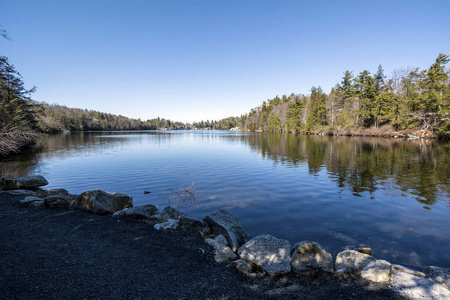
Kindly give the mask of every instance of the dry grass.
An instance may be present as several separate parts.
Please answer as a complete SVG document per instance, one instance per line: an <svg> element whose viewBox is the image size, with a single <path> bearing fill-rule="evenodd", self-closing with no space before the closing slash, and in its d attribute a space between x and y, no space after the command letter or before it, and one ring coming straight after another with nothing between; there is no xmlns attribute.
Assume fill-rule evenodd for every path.
<svg viewBox="0 0 450 300"><path fill-rule="evenodd" d="M35 141L39 134L32 130L28 128L23 127L14 125L0 125L0 156L5 156L12 153L17 153L22 147Z"/></svg>

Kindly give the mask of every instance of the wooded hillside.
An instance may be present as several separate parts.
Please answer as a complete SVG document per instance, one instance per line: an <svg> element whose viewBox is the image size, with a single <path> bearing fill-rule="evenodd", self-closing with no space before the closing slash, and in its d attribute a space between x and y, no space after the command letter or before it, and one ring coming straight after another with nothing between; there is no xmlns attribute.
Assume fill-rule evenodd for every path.
<svg viewBox="0 0 450 300"><path fill-rule="evenodd" d="M449 60L449 55L439 54L435 62L427 69L399 69L394 71L391 77L387 78L381 65L375 74L371 75L369 71L365 70L356 75L349 71L345 71L341 82L335 85L328 95L319 87L312 87L309 95L286 95L265 101L260 105L241 117L232 117L216 122L215 129L229 129L235 127L252 131L256 130L282 132L340 134L376 133L381 126L395 131L415 128L436 133L440 138L450 138L450 90L449 71L444 69Z"/></svg>

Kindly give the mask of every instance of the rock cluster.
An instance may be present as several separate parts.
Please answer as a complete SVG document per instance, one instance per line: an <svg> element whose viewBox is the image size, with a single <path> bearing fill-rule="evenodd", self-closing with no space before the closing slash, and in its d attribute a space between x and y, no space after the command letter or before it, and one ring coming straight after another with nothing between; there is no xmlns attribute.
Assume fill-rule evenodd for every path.
<svg viewBox="0 0 450 300"><path fill-rule="evenodd" d="M370 247L363 245L349 248L337 254L336 260L318 243L311 241L302 241L293 246L286 240L278 239L270 235L257 236L246 242L248 235L241 226L239 218L224 210L213 212L202 220L195 219L169 206L160 211L153 205L133 206L132 197L121 193L110 193L100 190L88 191L78 195L72 195L63 189L43 190L38 188L49 183L41 176L31 176L33 177L2 179L0 183L1 192L25 196L20 202L22 205L36 208L43 207L78 209L87 210L97 214L111 214L115 217L140 219L150 223L155 229L164 231L179 230L204 237L206 243L212 246L215 260L250 276L261 274L276 276L292 272L301 274L305 272L327 272L342 276L358 276L369 281L389 285L391 289L408 299L450 299L450 269L430 266L421 272L372 257Z"/></svg>

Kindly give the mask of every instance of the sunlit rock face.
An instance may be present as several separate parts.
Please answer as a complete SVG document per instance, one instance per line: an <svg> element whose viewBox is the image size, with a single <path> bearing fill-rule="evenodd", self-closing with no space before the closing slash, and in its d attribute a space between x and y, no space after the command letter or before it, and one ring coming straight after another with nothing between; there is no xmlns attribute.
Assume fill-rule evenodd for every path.
<svg viewBox="0 0 450 300"><path fill-rule="evenodd" d="M307 241L303 241L298 243L291 249L292 261L292 269L297 272L308 271L315 271L320 270L332 273L333 271L333 260L332 255L325 250L320 244L316 242Z"/></svg>
<svg viewBox="0 0 450 300"><path fill-rule="evenodd" d="M376 259L370 255L364 254L354 250L346 250L337 254L335 266L336 273L344 274L357 273L361 272L369 263L375 261Z"/></svg>
<svg viewBox="0 0 450 300"><path fill-rule="evenodd" d="M0 181L0 188L4 190L26 189L31 189L36 188L42 186L48 185L48 181L42 176L30 176L28 177L12 178L4 179Z"/></svg>
<svg viewBox="0 0 450 300"><path fill-rule="evenodd" d="M228 245L235 253L238 250L240 246L244 244L246 239L248 235L241 226L239 218L231 214L225 210L219 210L205 217L204 220L210 227L213 234L218 235L223 235L227 239Z"/></svg>
<svg viewBox="0 0 450 300"><path fill-rule="evenodd" d="M361 272L361 277L367 280L369 280L375 282L383 283L387 283L390 281L391 273L391 264L388 262L384 260L377 260L368 263Z"/></svg>
<svg viewBox="0 0 450 300"><path fill-rule="evenodd" d="M205 241L214 248L214 258L216 262L221 263L229 263L235 260L237 260L237 255L227 246L227 242L226 238L222 235L220 235L213 239L206 238Z"/></svg>
<svg viewBox="0 0 450 300"><path fill-rule="evenodd" d="M261 269L270 275L279 275L289 273L291 270L290 243L286 240L276 238L270 235L263 235L254 238L246 243L238 250L238 254L241 259L258 268Z"/></svg>
<svg viewBox="0 0 450 300"><path fill-rule="evenodd" d="M96 214L112 214L117 211L133 206L132 197L129 195L118 193L112 193L106 192L102 190L94 190L85 192L80 195L70 204L69 209L81 209L91 211Z"/></svg>
<svg viewBox="0 0 450 300"><path fill-rule="evenodd" d="M437 283L431 279L418 276L416 276L410 272L402 272L407 268L392 268L391 280L390 281L391 289L397 292L402 296L408 299L450 299L450 291L442 285Z"/></svg>
<svg viewBox="0 0 450 300"><path fill-rule="evenodd" d="M434 281L444 286L448 289L450 290L450 269L448 268L443 268L435 266L429 266L424 269L424 270L427 275Z"/></svg>

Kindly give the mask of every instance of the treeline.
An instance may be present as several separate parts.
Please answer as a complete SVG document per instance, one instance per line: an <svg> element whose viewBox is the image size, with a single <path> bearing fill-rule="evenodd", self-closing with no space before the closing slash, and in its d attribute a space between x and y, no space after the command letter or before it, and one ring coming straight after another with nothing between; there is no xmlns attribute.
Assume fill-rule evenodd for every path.
<svg viewBox="0 0 450 300"><path fill-rule="evenodd" d="M253 109L245 115L223 119L215 124L215 129L230 129L236 126L243 130L306 133L343 134L368 134L380 132L380 127L387 128L395 131L412 129L435 132L439 138L450 138L450 90L449 71L445 70L445 66L449 61L449 55L439 54L434 64L427 69L403 69L395 70L390 78L386 77L381 64L375 74L371 75L369 71L365 70L356 75L349 71L345 71L341 82L335 85L328 95L319 87L312 87L310 95L286 95L265 101L258 107Z"/></svg>
<svg viewBox="0 0 450 300"><path fill-rule="evenodd" d="M47 133L54 133L68 131L100 131L123 130L144 130L167 129L184 129L184 124L180 122L173 122L169 120L157 118L149 120L143 121L139 119L132 119L124 116L84 109L70 108L59 105L50 105L45 103L41 103L35 115L37 121L36 126L39 131Z"/></svg>
<svg viewBox="0 0 450 300"><path fill-rule="evenodd" d="M24 145L34 142L40 133L52 133L68 131L91 131L124 130L181 129L186 128L183 123L158 118L144 121L96 111L79 109L56 105L51 105L34 101L30 98L35 89L34 87L29 90L25 89L23 80L20 74L9 61L7 57L0 56L0 156L2 156L19 151Z"/></svg>

